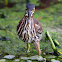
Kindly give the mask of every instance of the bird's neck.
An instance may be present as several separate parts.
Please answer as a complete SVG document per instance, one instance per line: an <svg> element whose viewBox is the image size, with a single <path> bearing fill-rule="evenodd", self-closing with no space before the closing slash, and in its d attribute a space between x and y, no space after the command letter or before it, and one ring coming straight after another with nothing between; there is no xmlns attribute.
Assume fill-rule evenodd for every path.
<svg viewBox="0 0 62 62"><path fill-rule="evenodd" d="M28 17L28 13L25 12L25 15L23 16ZM33 17L33 13L32 12L31 17Z"/></svg>
<svg viewBox="0 0 62 62"><path fill-rule="evenodd" d="M30 17L30 20L28 16L25 16L25 19L28 23L33 22L33 16Z"/></svg>
<svg viewBox="0 0 62 62"><path fill-rule="evenodd" d="M25 18L27 25L29 25L31 29L33 25L34 26L33 16L32 15L29 20L29 17L25 16Z"/></svg>

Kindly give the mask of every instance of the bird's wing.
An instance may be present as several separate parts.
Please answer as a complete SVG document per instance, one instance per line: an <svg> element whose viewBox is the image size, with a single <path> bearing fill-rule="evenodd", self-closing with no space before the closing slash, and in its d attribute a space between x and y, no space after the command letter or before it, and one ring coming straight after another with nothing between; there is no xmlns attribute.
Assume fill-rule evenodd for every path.
<svg viewBox="0 0 62 62"><path fill-rule="evenodd" d="M38 22L34 17L34 23L35 27L36 35L39 39L40 41L42 34L42 27L40 23L39 24L39 20Z"/></svg>
<svg viewBox="0 0 62 62"><path fill-rule="evenodd" d="M18 25L17 26L17 33L20 38L21 35L23 30L24 24L25 26L24 20L25 22L24 18L24 16L20 21Z"/></svg>

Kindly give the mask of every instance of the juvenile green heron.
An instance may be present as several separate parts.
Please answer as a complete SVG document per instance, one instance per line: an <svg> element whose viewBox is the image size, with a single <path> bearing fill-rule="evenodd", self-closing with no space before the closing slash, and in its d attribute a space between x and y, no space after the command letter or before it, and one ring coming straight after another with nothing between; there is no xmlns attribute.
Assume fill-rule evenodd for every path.
<svg viewBox="0 0 62 62"><path fill-rule="evenodd" d="M39 55L41 54L39 42L41 40L42 32L42 27L40 23L34 18L33 19L33 14L35 10L35 6L32 4L27 4L26 9L26 11L24 17L22 18L17 26L17 34L19 38L23 41L27 43L28 47L28 51L29 51L29 47L28 43L34 43L34 45Z"/></svg>

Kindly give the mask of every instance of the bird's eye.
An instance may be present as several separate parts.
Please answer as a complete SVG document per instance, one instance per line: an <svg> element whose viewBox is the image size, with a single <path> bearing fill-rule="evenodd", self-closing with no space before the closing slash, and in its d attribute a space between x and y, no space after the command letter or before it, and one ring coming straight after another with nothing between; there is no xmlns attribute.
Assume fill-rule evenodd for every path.
<svg viewBox="0 0 62 62"><path fill-rule="evenodd" d="M26 10L27 12L29 11L27 10Z"/></svg>
<svg viewBox="0 0 62 62"><path fill-rule="evenodd" d="M28 13L27 7L26 10Z"/></svg>
<svg viewBox="0 0 62 62"><path fill-rule="evenodd" d="M30 11L33 12L35 10Z"/></svg>
<svg viewBox="0 0 62 62"><path fill-rule="evenodd" d="M33 10L31 12L35 11L35 8L33 8Z"/></svg>
<svg viewBox="0 0 62 62"><path fill-rule="evenodd" d="M27 8L26 9L27 11Z"/></svg>

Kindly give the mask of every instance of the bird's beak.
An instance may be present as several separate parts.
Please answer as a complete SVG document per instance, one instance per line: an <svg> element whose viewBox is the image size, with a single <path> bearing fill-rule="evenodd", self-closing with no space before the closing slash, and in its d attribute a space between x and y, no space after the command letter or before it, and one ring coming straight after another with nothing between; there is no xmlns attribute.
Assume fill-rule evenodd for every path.
<svg viewBox="0 0 62 62"><path fill-rule="evenodd" d="M32 13L29 9L28 14L29 20L31 16L31 14Z"/></svg>

